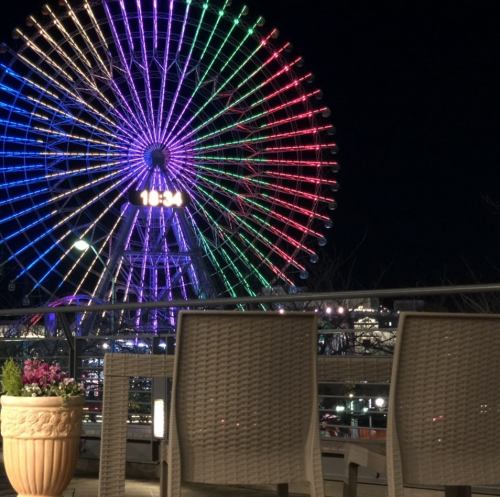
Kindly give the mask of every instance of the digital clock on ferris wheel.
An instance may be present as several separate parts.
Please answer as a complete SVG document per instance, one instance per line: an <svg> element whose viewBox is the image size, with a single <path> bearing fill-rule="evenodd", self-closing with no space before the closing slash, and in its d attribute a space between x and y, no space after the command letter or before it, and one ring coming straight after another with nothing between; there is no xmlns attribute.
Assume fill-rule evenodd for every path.
<svg viewBox="0 0 500 497"><path fill-rule="evenodd" d="M184 192L176 191L140 190L142 191L135 191L130 193L129 198L131 204L136 206L149 207L180 208L187 206L188 197Z"/></svg>

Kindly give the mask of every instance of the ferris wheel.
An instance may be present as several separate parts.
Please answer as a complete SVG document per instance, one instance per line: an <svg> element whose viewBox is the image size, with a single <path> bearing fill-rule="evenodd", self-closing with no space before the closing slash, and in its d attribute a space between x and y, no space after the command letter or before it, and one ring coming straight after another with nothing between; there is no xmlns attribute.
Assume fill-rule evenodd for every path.
<svg viewBox="0 0 500 497"><path fill-rule="evenodd" d="M266 28L262 18L252 18L245 7L230 10L228 0L120 0L76 1L60 0L60 7L45 6L41 16L28 18L26 28L16 29L17 49L5 48L0 67L0 166L0 246L4 264L18 267L11 282L29 281L28 293L41 292L49 299L84 292L97 299L127 302L229 296L255 296L264 288L298 285L308 277L308 265L318 261L317 247L326 244L325 230L333 227L329 212L337 206L331 192L337 191L335 149L329 109L321 103L321 92L312 85L312 75L302 69L302 58L293 54L289 42L280 41L277 30ZM78 252L73 246L78 239L87 241L92 250Z"/></svg>

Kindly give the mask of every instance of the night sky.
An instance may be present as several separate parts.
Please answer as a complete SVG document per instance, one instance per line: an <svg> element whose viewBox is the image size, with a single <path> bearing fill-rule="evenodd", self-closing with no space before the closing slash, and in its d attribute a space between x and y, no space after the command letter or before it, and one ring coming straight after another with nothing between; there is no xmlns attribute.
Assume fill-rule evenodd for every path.
<svg viewBox="0 0 500 497"><path fill-rule="evenodd" d="M250 7L250 16L264 15L268 27L277 26L283 39L292 41L296 52L304 56L307 70L315 72L317 85L323 89L325 102L333 111L332 119L338 130L341 191L338 195L339 208L334 217L335 226L327 250L345 259L364 238L354 255L352 277L346 278L351 263L346 264L334 285L338 288L409 287L447 283L493 282L500 280L500 198L498 166L500 162L500 8L492 1L433 1L275 0L252 0L246 2ZM19 0L16 7L4 6L0 24L0 37L9 43L12 28L23 23L28 14L38 14L43 1Z"/></svg>

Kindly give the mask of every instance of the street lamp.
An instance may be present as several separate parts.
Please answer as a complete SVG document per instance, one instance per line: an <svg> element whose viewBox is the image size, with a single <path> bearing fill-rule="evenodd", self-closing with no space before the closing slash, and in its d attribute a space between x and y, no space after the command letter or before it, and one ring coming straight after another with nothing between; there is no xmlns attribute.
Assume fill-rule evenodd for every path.
<svg viewBox="0 0 500 497"><path fill-rule="evenodd" d="M97 251L94 246L90 244L84 239L78 239L73 245L74 248L81 252L85 252L90 248L95 255L103 266L105 271L107 270L109 272L111 279L111 304L114 305L116 301L115 284L116 283L114 275L109 267L105 262L101 256ZM115 326L114 319L114 308L111 313L111 332L113 335Z"/></svg>

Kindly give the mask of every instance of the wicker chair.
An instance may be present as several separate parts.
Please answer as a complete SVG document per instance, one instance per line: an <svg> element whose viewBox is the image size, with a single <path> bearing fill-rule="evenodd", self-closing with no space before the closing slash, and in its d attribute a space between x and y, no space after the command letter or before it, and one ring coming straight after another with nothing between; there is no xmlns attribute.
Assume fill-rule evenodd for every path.
<svg viewBox="0 0 500 497"><path fill-rule="evenodd" d="M309 481L311 497L324 497L319 438L316 369L316 321L314 315L303 313L288 313L284 315L255 312L196 312L187 311L179 314L167 457L168 469L168 497L180 497L182 483L266 485L277 485L279 495L287 495L288 483Z"/></svg>
<svg viewBox="0 0 500 497"><path fill-rule="evenodd" d="M393 367L389 405L387 449L387 464L389 497L403 497L403 485L434 485L445 486L447 496L470 496L470 486L496 484L500 482L500 390L498 386L498 377L500 353L500 316L481 315L405 313L401 315Z"/></svg>

